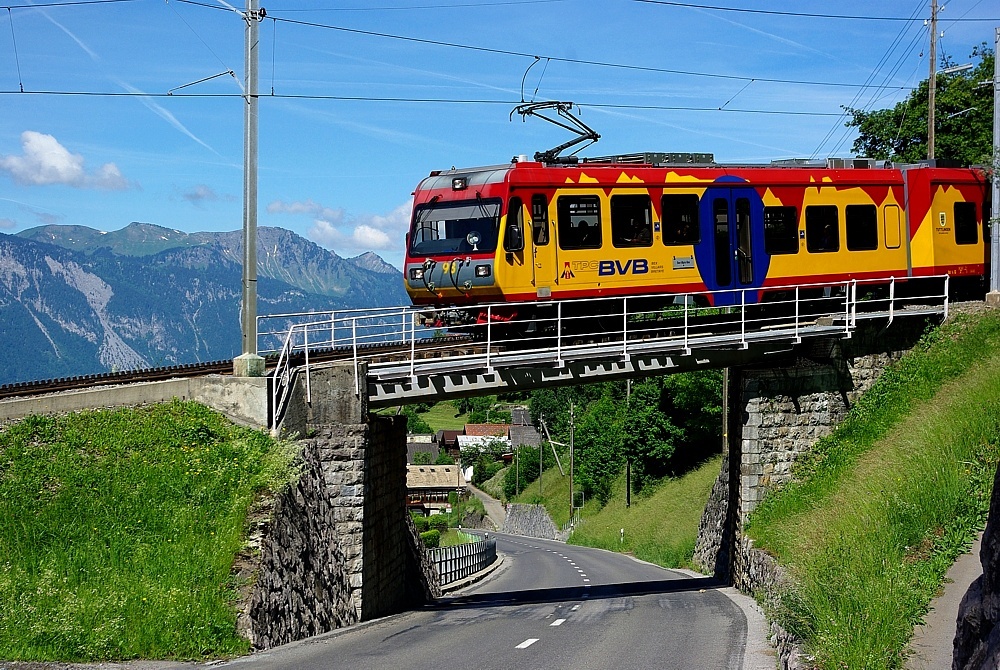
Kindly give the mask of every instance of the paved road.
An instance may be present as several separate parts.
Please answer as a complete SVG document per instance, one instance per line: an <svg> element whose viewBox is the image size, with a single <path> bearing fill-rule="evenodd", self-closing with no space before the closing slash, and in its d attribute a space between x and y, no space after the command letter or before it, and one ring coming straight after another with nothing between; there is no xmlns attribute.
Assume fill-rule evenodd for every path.
<svg viewBox="0 0 1000 670"><path fill-rule="evenodd" d="M741 670L748 622L744 613L707 578L693 578L633 560L627 556L543 540L498 535L498 549L506 555L503 568L488 579L432 607L346 629L227 663L236 670L294 668L305 670L337 668L365 669L532 668L559 669L656 668Z"/></svg>
<svg viewBox="0 0 1000 670"><path fill-rule="evenodd" d="M503 505L498 501L473 485L469 484L468 487L473 494L483 502L487 517L494 523L494 528L498 530L502 528L505 518L505 511Z"/></svg>
<svg viewBox="0 0 1000 670"><path fill-rule="evenodd" d="M954 641L957 631L957 619L959 607L972 582L984 573L980 558L982 533L980 533L969 552L959 557L947 573L942 593L930 602L930 610L924 620L924 624L916 627L909 645L910 656L905 663L906 670L938 670L952 667Z"/></svg>

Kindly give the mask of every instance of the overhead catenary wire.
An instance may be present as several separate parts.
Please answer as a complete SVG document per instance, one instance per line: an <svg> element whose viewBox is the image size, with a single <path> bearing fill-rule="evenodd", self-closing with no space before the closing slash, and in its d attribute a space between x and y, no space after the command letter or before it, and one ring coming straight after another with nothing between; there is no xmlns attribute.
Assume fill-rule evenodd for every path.
<svg viewBox="0 0 1000 670"><path fill-rule="evenodd" d="M865 15L846 15L814 13L730 7L666 0L631 0L640 3L707 10L766 15L772 15L792 17L849 20L883 21L896 22L912 22L918 19L899 17L885 17ZM996 22L1000 19L994 18L974 18L970 19L960 18L954 21L983 22Z"/></svg>
<svg viewBox="0 0 1000 670"><path fill-rule="evenodd" d="M267 17L277 22L395 40L485 53L535 59L545 58L549 61L646 72L710 78L723 80L832 87L865 88L863 85L846 82L836 82L759 77L693 71L659 67L529 53L520 51L453 42L349 27L325 23L287 18L270 14ZM197 0L175 0L178 2L211 9L227 11L222 7ZM909 90L913 87L897 86L887 86L886 88L897 90Z"/></svg>
<svg viewBox="0 0 1000 670"><path fill-rule="evenodd" d="M8 16L9 20L15 59L16 68L18 77L18 81L20 89L20 93L24 91L23 81L20 69L18 53L17 50L16 39L14 31L13 18L9 7L8 9Z"/></svg>
<svg viewBox="0 0 1000 670"><path fill-rule="evenodd" d="M352 102L374 102L428 104L486 104L510 106L520 104L517 100L424 98L298 94L279 93L269 96L261 96L262 100L267 98L305 100L322 100ZM835 117L841 115L836 112L813 112L790 110L775 110L708 107L606 103L584 101L576 104L594 108L663 111L717 112L766 115L817 117ZM192 93L178 94L137 92L103 91L31 90L25 90L23 95L45 95L75 97L114 97L181 98L243 98L244 94L230 93ZM0 96L18 94L20 91L0 90Z"/></svg>
<svg viewBox="0 0 1000 670"><path fill-rule="evenodd" d="M123 3L140 2L143 0L70 0L66 2L57 2L37 3L18 5L0 5L0 8L11 10L12 9L31 9L72 6L110 4Z"/></svg>
<svg viewBox="0 0 1000 670"><path fill-rule="evenodd" d="M907 52L910 52L923 37L923 31L916 31L916 32L907 48L902 51L893 70L886 75L887 78L891 77L895 77L905 61ZM851 135L851 128L845 127L842 132L841 138L834 147L827 155L833 155L839 150ZM883 100L886 95L879 95L874 91L868 102L862 107L865 111L870 112L875 108L876 104ZM913 78L923 61L922 54L907 77L908 80ZM897 130L897 139L902 126L902 119ZM905 107L904 109L904 120L905 118Z"/></svg>
<svg viewBox="0 0 1000 670"><path fill-rule="evenodd" d="M166 3L174 14L202 43L227 71L232 72L234 71L215 51L211 46L177 10L172 6L168 0Z"/></svg>
<svg viewBox="0 0 1000 670"><path fill-rule="evenodd" d="M859 89L849 104L845 106L838 120L824 136L810 157L814 159L842 125L842 121L848 116L848 111L857 105L866 91L871 90L877 91L880 87L870 86L873 81L896 48L909 26L905 24L898 32L896 38L892 41L866 79L863 87ZM920 31L915 31L915 35L908 46L901 51L895 67L882 81L888 81L898 70L905 55L911 48L920 35ZM919 0L911 14L911 19L918 20L924 0ZM848 130L841 139L827 155L831 155L837 151L845 139L850 134Z"/></svg>
<svg viewBox="0 0 1000 670"><path fill-rule="evenodd" d="M435 4L400 6L364 7L341 7L283 9L282 12L362 12L385 11L402 11L436 9L475 8L505 6L547 4L567 2L569 0L502 0L494 2L486 2L443 4Z"/></svg>
<svg viewBox="0 0 1000 670"><path fill-rule="evenodd" d="M720 112L748 114L844 118L845 112L814 112L790 110L744 109L727 107L754 82L796 85L854 88L859 89L851 104L856 104L867 90L873 92L870 104L896 91L913 91L913 86L887 85L891 75L886 77L881 85L873 85L872 81L884 64L892 50L888 50L865 83L839 82L746 76L713 72L702 72L596 60L532 54L515 50L452 42L294 19L271 14L266 17L272 19L272 74L271 97L278 99L357 101L413 104L518 104L507 100L454 99L378 96L346 96L315 94L275 93L275 69L276 27L278 22L368 36L508 56L547 60L531 98L536 96L546 69L550 61L609 68L745 82L743 87L720 107L668 105L619 104L595 102L578 103L597 108L662 111ZM920 18L856 16L742 9L692 3L645 0L633 1L693 8L831 19L877 20L915 22ZM24 90L18 61L19 94L108 97L164 97L160 94L136 92L75 91L61 90ZM11 9L84 5L95 5L137 2L142 0L69 0L65 2L57 2L7 6L13 35ZM213 3L196 0L174 0L181 3L228 12L243 14L223 0ZM174 98L185 97L243 97L236 94L186 94L169 96ZM951 21L983 21L988 19L965 19L970 10L960 17ZM194 32L222 64L226 65L204 40ZM838 126L820 143L818 151L826 144ZM547 0L527 1L508 4L534 4ZM12 94L16 91L0 91L0 95ZM842 137L837 147L844 142Z"/></svg>

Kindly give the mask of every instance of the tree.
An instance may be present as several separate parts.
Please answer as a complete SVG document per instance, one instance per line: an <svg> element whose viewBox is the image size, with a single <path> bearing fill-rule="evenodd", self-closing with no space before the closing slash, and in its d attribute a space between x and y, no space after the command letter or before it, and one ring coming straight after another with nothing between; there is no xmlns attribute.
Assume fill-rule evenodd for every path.
<svg viewBox="0 0 1000 670"><path fill-rule="evenodd" d="M597 497L603 504L609 500L613 482L624 466L622 408L609 394L590 404L577 423L575 437L575 480L589 495Z"/></svg>
<svg viewBox="0 0 1000 670"><path fill-rule="evenodd" d="M434 463L436 465L451 465L455 464L454 458L449 455L443 448L439 453Z"/></svg>
<svg viewBox="0 0 1000 670"><path fill-rule="evenodd" d="M407 432L410 434L429 434L434 432L427 422L418 414L418 410L413 405L407 405L401 407L401 413L407 417Z"/></svg>
<svg viewBox="0 0 1000 670"><path fill-rule="evenodd" d="M640 492L643 487L671 473L672 457L685 436L684 430L676 426L662 409L663 387L660 380L648 380L634 385L631 396L623 411L622 420L622 445L625 454L632 464L632 489Z"/></svg>
<svg viewBox="0 0 1000 670"><path fill-rule="evenodd" d="M413 454L413 465L427 465L431 464L432 458L430 452L422 451L418 451Z"/></svg>
<svg viewBox="0 0 1000 670"><path fill-rule="evenodd" d="M981 82L993 79L995 53L984 43L973 49L970 58L979 58L979 63L969 70L937 76L935 112L935 158L959 161L962 165L991 164L992 142L993 86L980 86ZM926 159L928 146L927 132L929 83L925 79L905 100L888 109L869 111L844 107L852 118L844 125L858 129L859 134L852 147L857 155L886 160L913 162ZM944 58L941 65L946 68L956 65L950 59Z"/></svg>

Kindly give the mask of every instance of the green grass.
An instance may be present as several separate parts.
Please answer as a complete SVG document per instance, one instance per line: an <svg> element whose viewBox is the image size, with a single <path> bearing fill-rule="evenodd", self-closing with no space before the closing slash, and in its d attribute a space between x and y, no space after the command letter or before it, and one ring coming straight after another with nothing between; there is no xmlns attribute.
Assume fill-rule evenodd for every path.
<svg viewBox="0 0 1000 670"><path fill-rule="evenodd" d="M559 527L563 527L569 520L569 485L568 462L565 462L566 476L562 475L558 467L553 467L543 471L542 476L542 492L539 496L539 484L537 480L527 484L519 495L514 498L512 502L530 504L543 504L555 524ZM585 505L584 514L594 514L601 506L595 501L590 501Z"/></svg>
<svg viewBox="0 0 1000 670"><path fill-rule="evenodd" d="M0 430L0 658L11 660L85 661L142 658L192 659L246 653L249 644L236 635L235 587L230 572L235 555L242 549L247 511L262 489L275 490L289 480L292 451L262 433L234 427L217 414L200 405L176 402L152 407L90 412L58 417L30 417Z"/></svg>
<svg viewBox="0 0 1000 670"><path fill-rule="evenodd" d="M630 508L625 506L625 488L624 475L616 481L611 500L594 514L589 514L585 506L583 521L574 531L569 539L570 543L630 553L641 559L666 567L689 567L694 550L701 515L721 466L721 456L716 456L681 477L667 479L659 483L649 496L632 495ZM624 542L620 530L624 528Z"/></svg>
<svg viewBox="0 0 1000 670"><path fill-rule="evenodd" d="M506 502L503 491L503 483L505 475L510 466L499 470L493 477L483 483L479 488L492 497L502 502Z"/></svg>
<svg viewBox="0 0 1000 670"><path fill-rule="evenodd" d="M666 479L658 483L648 495L631 495L631 507L626 507L625 473L616 480L610 501L603 508L597 500L586 500L581 513L582 522L572 533L569 543L631 553L639 558L667 567L688 567L693 554L700 518L721 466L721 457L714 457L682 477ZM513 502L544 505L557 526L562 527L569 521L569 477L561 475L558 467L543 471L541 496L537 480L531 483ZM621 528L625 528L625 542L621 541Z"/></svg>
<svg viewBox="0 0 1000 670"><path fill-rule="evenodd" d="M468 414L457 414L455 406L451 401L443 401L435 404L425 413L419 414L435 432L439 430L459 430L463 429L467 422Z"/></svg>
<svg viewBox="0 0 1000 670"><path fill-rule="evenodd" d="M791 570L797 586L784 595L773 614L788 628L802 637L821 668L899 668L914 625L920 621L951 563L965 548L985 522L993 476L1000 453L1000 314L990 312L978 317L962 316L926 337L920 345L883 375L875 387L861 398L841 427L818 444L815 456L796 471L801 480L767 497L751 517L747 533Z"/></svg>
<svg viewBox="0 0 1000 670"><path fill-rule="evenodd" d="M441 535L439 547L455 546L475 542L481 539L477 536L451 528Z"/></svg>

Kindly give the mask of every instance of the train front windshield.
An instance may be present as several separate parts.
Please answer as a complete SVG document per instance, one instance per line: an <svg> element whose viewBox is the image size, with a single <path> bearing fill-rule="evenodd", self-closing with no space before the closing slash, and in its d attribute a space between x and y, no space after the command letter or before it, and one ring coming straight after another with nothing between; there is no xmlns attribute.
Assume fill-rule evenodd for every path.
<svg viewBox="0 0 1000 670"><path fill-rule="evenodd" d="M411 256L426 256L446 254L488 253L496 250L501 202L494 199L481 199L471 201L441 202L437 201L418 206L415 211L409 251Z"/></svg>

